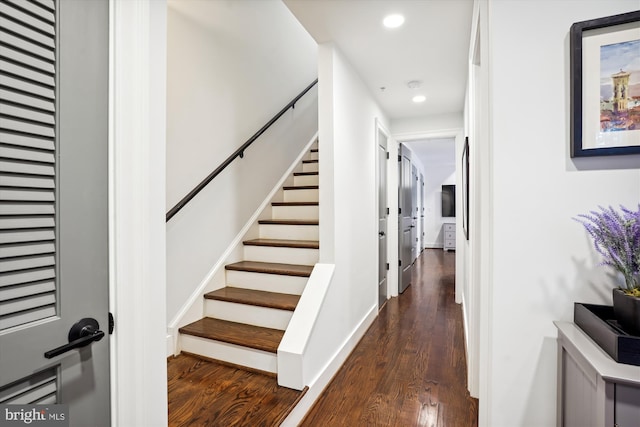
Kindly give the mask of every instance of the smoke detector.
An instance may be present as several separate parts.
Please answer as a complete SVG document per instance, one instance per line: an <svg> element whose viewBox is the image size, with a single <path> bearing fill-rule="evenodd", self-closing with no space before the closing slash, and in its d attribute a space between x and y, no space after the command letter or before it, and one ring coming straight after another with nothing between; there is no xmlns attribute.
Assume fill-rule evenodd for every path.
<svg viewBox="0 0 640 427"><path fill-rule="evenodd" d="M411 89L415 89L420 88L422 82L417 80L412 80L407 83L407 86Z"/></svg>

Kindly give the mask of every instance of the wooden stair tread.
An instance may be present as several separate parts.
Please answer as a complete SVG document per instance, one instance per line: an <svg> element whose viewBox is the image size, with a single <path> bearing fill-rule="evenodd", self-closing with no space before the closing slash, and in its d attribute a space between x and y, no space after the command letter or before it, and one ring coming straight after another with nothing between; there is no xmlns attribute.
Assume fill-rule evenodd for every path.
<svg viewBox="0 0 640 427"><path fill-rule="evenodd" d="M310 190L319 189L319 185L303 185L301 186L284 186L283 189L286 190Z"/></svg>
<svg viewBox="0 0 640 427"><path fill-rule="evenodd" d="M283 247L290 248L315 249L319 249L319 241L309 240L298 240L276 239L272 239L261 238L257 239L248 240L243 242L244 245L253 246Z"/></svg>
<svg viewBox="0 0 640 427"><path fill-rule="evenodd" d="M301 296L298 295L286 294L248 289L231 287L227 287L204 294L205 299L215 300L277 309L290 311L294 311Z"/></svg>
<svg viewBox="0 0 640 427"><path fill-rule="evenodd" d="M318 206L320 202L272 202L272 206Z"/></svg>
<svg viewBox="0 0 640 427"><path fill-rule="evenodd" d="M258 220L259 224L278 225L296 225L307 226L305 225L315 226L319 225L319 220L305 220L285 219L282 220Z"/></svg>
<svg viewBox="0 0 640 427"><path fill-rule="evenodd" d="M318 176L319 174L319 172L294 172L293 176Z"/></svg>
<svg viewBox="0 0 640 427"><path fill-rule="evenodd" d="M318 149L311 149L310 152L317 152L320 150Z"/></svg>
<svg viewBox="0 0 640 427"><path fill-rule="evenodd" d="M284 333L284 331L228 321L206 317L183 327L179 329L180 333L223 342L265 351L273 353L277 353L277 349Z"/></svg>
<svg viewBox="0 0 640 427"><path fill-rule="evenodd" d="M226 265L224 269L228 270L241 271L271 274L286 275L304 277L309 277L314 266L292 264L270 263L251 261L241 261L236 263Z"/></svg>
<svg viewBox="0 0 640 427"><path fill-rule="evenodd" d="M314 163L319 163L319 161L317 160L303 160L302 162L303 164L307 163L305 164Z"/></svg>

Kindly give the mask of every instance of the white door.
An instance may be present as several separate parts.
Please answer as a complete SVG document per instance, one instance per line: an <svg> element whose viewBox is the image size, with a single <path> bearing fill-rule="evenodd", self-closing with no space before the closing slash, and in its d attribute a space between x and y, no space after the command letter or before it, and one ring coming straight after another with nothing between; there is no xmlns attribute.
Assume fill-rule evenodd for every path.
<svg viewBox="0 0 640 427"><path fill-rule="evenodd" d="M379 128L377 132L378 156L378 219L379 225L378 229L379 249L379 282L378 286L379 308L381 308L387 299L387 274L389 267L387 256L387 219L388 215L387 198L387 162L388 158L387 145L387 137Z"/></svg>
<svg viewBox="0 0 640 427"><path fill-rule="evenodd" d="M71 426L110 426L109 350L108 317L108 2L69 0L0 0L0 168L0 404L69 404L68 420ZM98 323L70 334L71 329L82 319L92 318Z"/></svg>

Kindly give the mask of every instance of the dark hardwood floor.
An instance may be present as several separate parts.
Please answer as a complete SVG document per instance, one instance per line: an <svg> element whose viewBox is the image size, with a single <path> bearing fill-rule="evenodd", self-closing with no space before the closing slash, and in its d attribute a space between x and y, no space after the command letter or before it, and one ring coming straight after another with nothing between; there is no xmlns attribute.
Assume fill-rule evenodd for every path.
<svg viewBox="0 0 640 427"><path fill-rule="evenodd" d="M445 253L441 250L425 250L415 264L411 285L400 297L389 300L363 338L302 422L302 426L318 427L349 426L384 426L477 427L477 400L470 397L466 389L466 368L461 308L454 301L454 253ZM168 361L169 385L169 426L277 426L295 405L302 393L277 386L275 378L245 371L186 355Z"/></svg>
<svg viewBox="0 0 640 427"><path fill-rule="evenodd" d="M278 386L276 378L258 373L251 372L185 354L168 360L168 410L169 426L208 426L212 427L251 426L271 427L279 425L293 408L302 396L302 392Z"/></svg>
<svg viewBox="0 0 640 427"><path fill-rule="evenodd" d="M397 426L468 427L477 426L477 400L470 397L466 388L466 368L461 307L454 302L454 288L455 254L437 250L425 250L414 266L411 285L400 297L389 300L363 338L302 422L301 426Z"/></svg>

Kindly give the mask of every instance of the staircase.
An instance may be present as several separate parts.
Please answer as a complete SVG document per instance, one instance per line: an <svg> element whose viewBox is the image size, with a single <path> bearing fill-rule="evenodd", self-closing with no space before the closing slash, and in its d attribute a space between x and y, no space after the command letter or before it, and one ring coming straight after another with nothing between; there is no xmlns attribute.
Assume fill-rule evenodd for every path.
<svg viewBox="0 0 640 427"><path fill-rule="evenodd" d="M225 265L226 287L205 294L204 318L179 329L182 351L199 355L251 370L277 374L277 349L319 255L318 168L318 151L316 142L302 162L301 171L293 173L293 185L283 187L283 201L272 202L271 218L258 221L259 238L243 241L244 261Z"/></svg>

